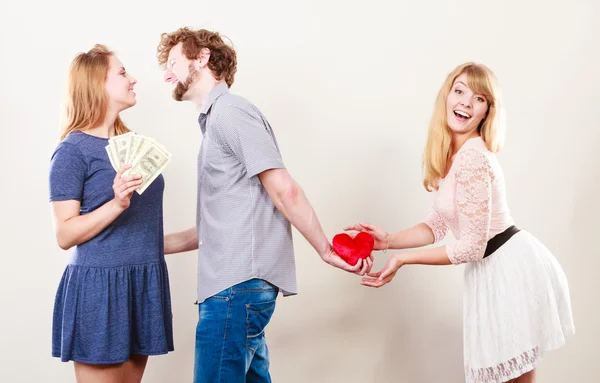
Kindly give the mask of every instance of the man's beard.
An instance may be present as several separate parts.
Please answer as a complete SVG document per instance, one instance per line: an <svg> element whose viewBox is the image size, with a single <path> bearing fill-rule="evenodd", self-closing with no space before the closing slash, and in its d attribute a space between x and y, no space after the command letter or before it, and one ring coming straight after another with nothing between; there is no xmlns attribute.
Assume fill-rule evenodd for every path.
<svg viewBox="0 0 600 383"><path fill-rule="evenodd" d="M193 66L194 65L190 64L189 69L189 74L186 79L183 83L178 81L174 90L173 91L173 98L177 101L182 101L184 96L189 89L190 85L196 81L199 78L200 74Z"/></svg>

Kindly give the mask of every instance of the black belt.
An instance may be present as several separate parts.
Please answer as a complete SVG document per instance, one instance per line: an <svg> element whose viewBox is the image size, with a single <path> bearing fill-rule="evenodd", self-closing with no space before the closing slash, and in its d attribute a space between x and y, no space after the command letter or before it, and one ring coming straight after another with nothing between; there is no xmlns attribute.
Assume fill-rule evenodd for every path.
<svg viewBox="0 0 600 383"><path fill-rule="evenodd" d="M492 238L488 241L487 246L483 258L487 257L493 253L504 244L515 234L521 230L512 225L503 232L498 234Z"/></svg>

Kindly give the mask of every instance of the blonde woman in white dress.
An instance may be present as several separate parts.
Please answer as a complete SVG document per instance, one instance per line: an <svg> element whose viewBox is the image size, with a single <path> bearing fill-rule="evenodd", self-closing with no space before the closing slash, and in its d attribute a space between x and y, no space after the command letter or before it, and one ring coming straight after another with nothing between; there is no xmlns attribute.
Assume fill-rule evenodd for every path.
<svg viewBox="0 0 600 383"><path fill-rule="evenodd" d="M574 328L567 279L561 267L550 251L531 234L515 225L507 204L503 173L494 153L501 149L501 102L493 73L483 65L467 62L451 72L440 90L430 124L424 156L424 187L435 192L433 211L426 220L409 229L388 234L378 226L365 223L348 226L345 230L366 231L376 237L375 250L398 249L413 249L439 242L451 230L457 240L452 244L413 250L391 256L381 272L371 273L361 281L363 285L378 288L390 282L400 267L413 264L426 265L449 265L466 264L464 271L464 362L466 382L473 383L509 382L516 383L535 382L535 370L545 352L563 346L567 335L574 333Z"/></svg>

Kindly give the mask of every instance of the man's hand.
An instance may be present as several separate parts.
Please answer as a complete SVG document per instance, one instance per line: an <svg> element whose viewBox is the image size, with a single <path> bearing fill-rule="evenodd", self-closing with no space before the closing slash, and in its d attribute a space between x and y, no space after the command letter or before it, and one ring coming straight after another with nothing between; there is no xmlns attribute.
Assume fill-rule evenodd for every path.
<svg viewBox="0 0 600 383"><path fill-rule="evenodd" d="M335 267L361 276L369 273L373 265L373 256L371 255L365 259L359 259L356 265L352 266L347 263L338 255L334 252L333 248L330 247L328 252L320 257L328 264Z"/></svg>

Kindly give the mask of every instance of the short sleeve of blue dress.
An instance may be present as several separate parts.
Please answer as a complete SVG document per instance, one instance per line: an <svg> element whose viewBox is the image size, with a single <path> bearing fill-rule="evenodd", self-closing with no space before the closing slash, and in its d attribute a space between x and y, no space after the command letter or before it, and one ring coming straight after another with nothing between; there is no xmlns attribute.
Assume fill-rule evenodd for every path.
<svg viewBox="0 0 600 383"><path fill-rule="evenodd" d="M164 257L162 205L164 180L161 174L141 195L134 192L128 209L95 237L75 247L61 280L56 295L53 319L52 355L66 362L70 360L91 364L112 364L127 361L131 354L154 355L164 354L173 350L172 320L168 272ZM49 201L80 201L80 215L90 214L114 198L112 186L116 173L110 164L106 150L109 140L74 131L58 145L51 159L49 177Z"/></svg>

